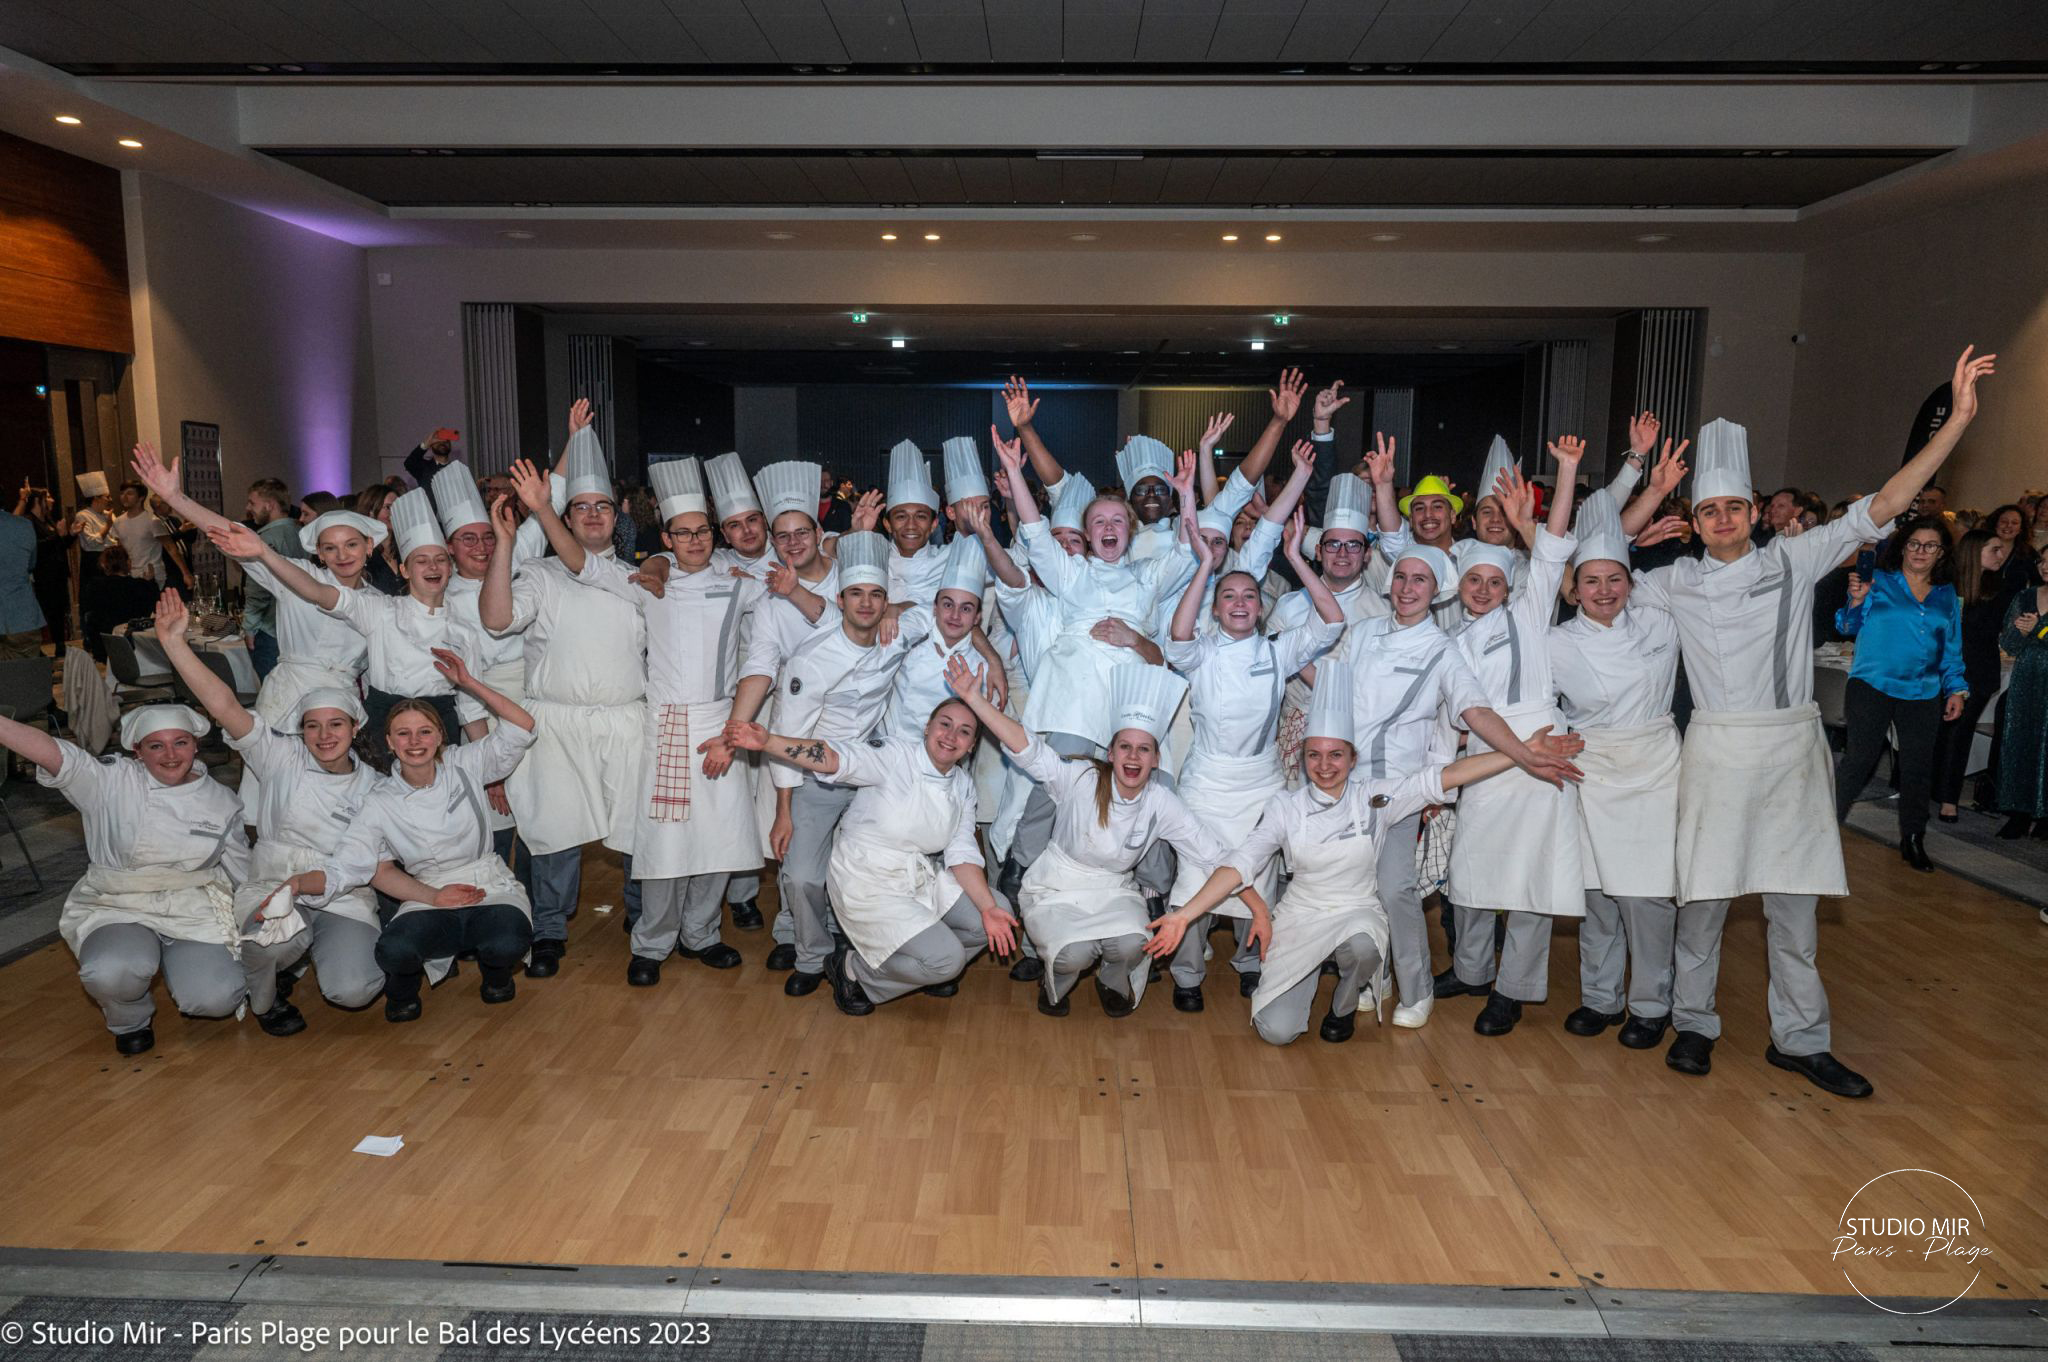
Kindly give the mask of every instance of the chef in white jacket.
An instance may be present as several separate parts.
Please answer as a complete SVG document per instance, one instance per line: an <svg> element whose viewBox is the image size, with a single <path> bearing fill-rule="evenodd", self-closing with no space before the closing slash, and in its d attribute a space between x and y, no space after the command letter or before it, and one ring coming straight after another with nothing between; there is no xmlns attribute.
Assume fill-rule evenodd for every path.
<svg viewBox="0 0 2048 1362"><path fill-rule="evenodd" d="M347 832L381 773L354 755L352 743L366 715L353 689L320 688L306 692L286 724L273 729L241 705L228 684L205 666L186 641L188 614L176 592L167 590L156 607L157 636L169 662L216 722L247 766L261 775L261 802L247 814L258 833L248 875L235 889L237 915L247 936L250 921L277 919L276 926L258 926L259 935L274 936L293 922L307 935L298 952L310 951L322 994L333 1005L350 1009L368 1006L384 989L384 975L374 956L380 928L375 897L367 886L337 897L320 910L304 910L294 920L291 895L272 898L291 875L320 866ZM249 977L249 1003L266 1031L286 1035L305 1028L303 1017L278 987L275 970L267 978ZM244 964L253 961L245 940Z"/></svg>
<svg viewBox="0 0 2048 1362"><path fill-rule="evenodd" d="M1575 789L1515 772L1475 788L1462 796L1444 896L1456 907L1452 966L1434 981L1437 998L1473 994L1487 998L1474 1023L1478 1035L1503 1036L1517 1024L1523 1007L1547 998L1549 950L1553 917L1581 917L1584 909ZM1571 549L1569 498L1554 498L1547 527L1533 525L1534 488L1511 465L1500 472L1493 499L1512 529L1533 539L1533 554L1523 586L1510 588L1515 563L1506 548L1477 540L1458 586L1466 618L1453 639L1497 715L1522 739L1561 726L1550 669L1547 636ZM1549 447L1559 463L1559 480L1569 485L1583 454L1583 442L1568 436ZM1506 938L1496 970L1494 933L1495 913L1506 913ZM1483 738L1474 734L1469 749L1478 754L1489 750Z"/></svg>
<svg viewBox="0 0 2048 1362"><path fill-rule="evenodd" d="M497 545L477 603L481 624L492 635L520 642L524 660L524 705L536 719L535 742L504 784L526 848L535 933L527 977L553 977L567 949L567 930L580 896L584 847L596 841L624 854L624 895L628 915L637 919L642 888L631 867L645 749L646 629L636 604L582 583L559 557L534 556L519 563L508 535L509 509L496 507ZM571 535L586 554L612 560L616 514L611 479L584 403L571 415L571 433L557 470L562 487L561 511ZM546 539L543 521L531 512L519 534L532 527ZM514 485L533 485L522 463Z"/></svg>
<svg viewBox="0 0 2048 1362"><path fill-rule="evenodd" d="M761 580L779 559L769 532L770 516L738 452L726 452L704 462L702 472L723 545L716 550L713 561L720 570L738 569ZM759 874L753 870L730 876L726 896L732 909L735 926L748 930L758 929L762 918L758 908ZM772 802L773 789L762 761L752 753L740 756L744 777L760 809ZM648 563L657 575L666 568L659 554ZM739 640L743 654L752 644L750 633ZM815 487L811 494L815 509Z"/></svg>
<svg viewBox="0 0 2048 1362"><path fill-rule="evenodd" d="M1286 554L1318 608L1314 618L1270 637L1260 629L1259 579L1243 571L1223 573L1213 590L1213 630L1198 633L1196 623L1220 556L1204 536L1197 544L1202 562L1177 607L1166 652L1168 663L1188 679L1194 740L1176 786L1182 800L1228 848L1244 842L1270 798L1286 787L1277 749L1278 718L1287 680L1335 643L1345 624L1336 599L1299 554L1305 519L1297 510L1285 533ZM1171 962L1174 1008L1188 1013L1203 1010L1204 950L1210 924L1205 916L1185 938ZM1239 988L1248 995L1259 979L1259 964L1243 936L1252 913L1243 898L1224 898L1216 912L1237 919ZM1168 900L1171 906L1186 904L1205 885L1217 865L1182 857ZM1271 901L1280 869L1271 857L1243 880Z"/></svg>
<svg viewBox="0 0 2048 1362"><path fill-rule="evenodd" d="M934 708L953 694L945 678L950 660L960 656L973 665L993 664L991 675L1002 678L1001 663L977 651L974 637L986 586L988 564L980 541L971 534L956 535L942 555L944 562L931 602L934 632L908 651L894 682L883 728L884 736L906 740L920 740Z"/></svg>
<svg viewBox="0 0 2048 1362"><path fill-rule="evenodd" d="M318 867L292 875L286 885L304 906L323 908L340 896L369 884L400 901L377 941L376 958L386 976L385 1017L396 1024L420 1017L422 982L446 978L458 955L474 952L481 977L480 998L488 1005L508 1002L516 995L515 971L531 943L531 900L493 847L484 789L509 775L533 740L533 718L523 708L477 681L456 652L440 648L432 657L442 676L500 722L477 742L451 747L437 708L420 699L400 700L386 716L385 736L394 759L393 770L373 786L343 838Z"/></svg>
<svg viewBox="0 0 2048 1362"><path fill-rule="evenodd" d="M867 739L880 728L896 676L907 653L933 632L932 611L912 606L896 618L894 639L884 644L879 637L887 610L889 540L871 531L841 535L837 545L840 617L836 627L820 630L785 659L777 700L778 728L793 737L846 744ZM794 937L794 971L783 987L787 996L804 996L818 988L834 944L828 895L829 864L835 830L857 789L779 762L770 767L780 801L771 844L781 863L778 884L783 910L790 914Z"/></svg>
<svg viewBox="0 0 2048 1362"><path fill-rule="evenodd" d="M1579 612L1547 633L1552 674L1570 727L1587 744L1576 760L1585 776L1577 790L1586 912L1579 933L1581 1005L1564 1021L1567 1032L1594 1037L1619 1022L1622 1045L1644 1050L1660 1044L1670 1023L1677 882L1676 859L1680 742L1671 711L1679 652L1676 626L1669 613L1631 600L1630 550L1610 488L1589 495L1577 514L1572 566Z"/></svg>
<svg viewBox="0 0 2048 1362"><path fill-rule="evenodd" d="M918 445L904 439L891 449L886 485L887 507L883 522L893 549L889 561L891 604L930 605L945 567L945 549L932 540L941 507L940 495L932 483L930 467Z"/></svg>
<svg viewBox="0 0 2048 1362"><path fill-rule="evenodd" d="M971 706L949 692L917 737L831 743L769 734L758 725L734 723L728 727L729 741L858 790L840 821L827 876L837 923L850 944L829 955L826 966L838 1010L856 1016L913 991L951 997L968 962L991 943L1000 954L1014 950L1016 920L989 888L975 832L975 790L966 765L980 731ZM975 684L966 659L956 655L948 672L963 685Z"/></svg>
<svg viewBox="0 0 2048 1362"><path fill-rule="evenodd" d="M1993 371L1994 356L1975 357L1966 349L1954 367L1950 420L1875 494L1857 501L1837 520L1757 546L1749 540L1754 518L1745 430L1721 420L1700 431L1692 517L1706 554L1637 575L1633 600L1668 610L1676 620L1686 674L1696 705L1681 747L1677 862L1680 907L1673 991L1674 1040L1666 1064L1692 1075L1706 1074L1720 1022L1713 1006L1727 901L1750 892L1762 894L1769 959L1770 1064L1799 1073L1822 1090L1850 1098L1870 1095L1872 1083L1832 1056L1828 1003L1817 967L1817 897L1848 893L1838 827L1833 826L1831 757L1812 698L1811 603L1814 585L1861 542L1875 541L1938 471L1978 412L1976 383ZM1676 483L1666 467L1666 460L1623 516L1625 530L1640 531Z"/></svg>
<svg viewBox="0 0 2048 1362"><path fill-rule="evenodd" d="M183 705L150 705L131 710L121 718L120 743L134 756L98 758L42 730L0 716L0 745L37 766L37 782L62 794L81 814L89 867L67 896L57 928L78 959L81 984L102 1010L119 1054L138 1055L154 1046L152 983L160 969L178 1010L195 1017L223 1018L237 1012L247 993L246 969L276 969L260 952L241 952L232 890L248 873L249 848L235 795L196 764L197 742L211 727L205 719Z"/></svg>
<svg viewBox="0 0 2048 1362"><path fill-rule="evenodd" d="M1184 856L1216 865L1229 850L1166 784L1155 779L1161 743L1188 684L1166 668L1139 666L1114 671L1106 708L1111 726L1108 760L1063 760L1044 741L996 709L972 687L959 688L986 729L1018 758L1020 767L1053 794L1056 816L1053 838L1025 876L1020 896L1021 917L1045 970L1038 1010L1053 1017L1069 1014L1071 989L1085 970L1099 965L1094 986L1107 1016L1126 1017L1139 1005L1151 965L1145 954L1147 906L1133 872L1154 842L1167 841Z"/></svg>
<svg viewBox="0 0 2048 1362"><path fill-rule="evenodd" d="M1547 780L1577 777L1576 768L1560 758L1532 751L1487 703L1485 693L1453 641L1431 619L1431 605L1439 594L1438 579L1454 570L1447 555L1429 546L1410 546L1393 563L1388 597L1393 613L1356 624L1348 632L1359 778L1382 780L1414 773L1432 762L1443 765L1453 754L1450 724L1457 721L1532 774ZM1393 970L1402 1001L1391 1018L1397 1026L1420 1027L1426 1023L1435 1003L1429 948L1414 864L1420 814L1394 822L1383 841L1376 880L1390 923Z"/></svg>

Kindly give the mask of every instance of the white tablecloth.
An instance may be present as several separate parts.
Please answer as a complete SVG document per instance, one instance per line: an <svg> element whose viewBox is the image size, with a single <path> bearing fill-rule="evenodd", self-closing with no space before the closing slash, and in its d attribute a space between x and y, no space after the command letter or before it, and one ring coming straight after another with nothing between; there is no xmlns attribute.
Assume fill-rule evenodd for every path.
<svg viewBox="0 0 2048 1362"><path fill-rule="evenodd" d="M210 652L225 656L229 662L237 694L251 695L258 690L259 682L245 638L241 634L213 635L188 634L188 641L195 652ZM153 630L117 631L126 633L134 648L138 669L145 680L154 680L159 675L168 678L173 670Z"/></svg>

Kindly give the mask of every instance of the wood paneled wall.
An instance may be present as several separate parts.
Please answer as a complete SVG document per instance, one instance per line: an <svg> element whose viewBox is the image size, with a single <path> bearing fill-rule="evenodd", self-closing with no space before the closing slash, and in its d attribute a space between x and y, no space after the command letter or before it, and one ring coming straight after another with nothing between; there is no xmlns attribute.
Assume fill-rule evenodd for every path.
<svg viewBox="0 0 2048 1362"><path fill-rule="evenodd" d="M0 336L93 350L133 353L133 339L119 171L0 133Z"/></svg>

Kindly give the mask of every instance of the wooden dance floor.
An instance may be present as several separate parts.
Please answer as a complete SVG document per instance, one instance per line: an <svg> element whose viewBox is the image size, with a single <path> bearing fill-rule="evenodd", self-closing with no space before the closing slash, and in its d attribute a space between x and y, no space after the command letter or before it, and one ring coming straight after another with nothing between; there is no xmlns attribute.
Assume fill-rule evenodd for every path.
<svg viewBox="0 0 2048 1362"><path fill-rule="evenodd" d="M1848 837L1854 899L1823 904L1822 958L1840 1055L1877 1084L1873 1100L1845 1103L1766 1064L1762 921L1753 899L1731 914L1719 997L1725 1030L1708 1080L1682 1078L1651 1053L1567 1035L1560 1024L1577 999L1575 932L1561 928L1552 957L1552 998L1503 1041L1471 1032L1478 999L1444 1002L1420 1033L1363 1023L1352 1043L1266 1047L1252 1033L1219 935L1205 1014L1180 1015L1159 983L1133 1018L1109 1021L1085 981L1066 1021L1038 1016L1031 991L984 958L951 1001L915 996L858 1020L837 1013L826 990L792 1000L762 967L768 935L727 931L747 963L724 974L672 959L657 990L628 989L619 910L617 868L590 875L562 975L521 984L513 1005L481 1006L474 969L429 995L423 1021L402 1027L325 1006L309 978L296 993L311 1030L279 1041L248 1023L184 1021L161 1002L154 1053L121 1061L58 944L0 970L1 1244L30 1247L907 1273L1547 1286L1841 1294L1851 1289L1826 1250L1850 1194L1889 1169L1934 1169L1975 1195L1993 1251L1972 1299L2048 1296L2048 1099L2043 1096L2048 935L2031 909L1950 876L1914 876L1885 847ZM1858 1269L1865 1289L1923 1295L1940 1287L1906 1265ZM404 1136L394 1159L349 1152L370 1134Z"/></svg>

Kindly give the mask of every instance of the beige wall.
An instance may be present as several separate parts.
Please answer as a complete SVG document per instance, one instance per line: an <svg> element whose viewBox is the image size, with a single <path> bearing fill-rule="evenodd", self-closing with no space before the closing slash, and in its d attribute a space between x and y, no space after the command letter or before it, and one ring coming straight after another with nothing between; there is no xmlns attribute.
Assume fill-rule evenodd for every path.
<svg viewBox="0 0 2048 1362"><path fill-rule="evenodd" d="M1899 466L1912 420L1929 392L1946 379L1965 343L1999 354L1998 374L1982 387L1982 413L1942 476L1952 505L1987 509L2029 487L2048 486L2040 413L2048 408L2048 183L1953 204L1941 213L1914 217L1816 250L1808 255L1800 324L1808 339L1798 351L1790 480L1836 497L1871 489Z"/></svg>
<svg viewBox="0 0 2048 1362"><path fill-rule="evenodd" d="M132 302L136 329L135 391L140 435L175 450L184 419L220 425L228 513L238 514L248 482L265 474L284 477L295 496L310 490L344 491L367 482L374 463L376 399L371 365L363 250L161 179L132 173L125 175Z"/></svg>
<svg viewBox="0 0 2048 1362"><path fill-rule="evenodd" d="M1758 477L1769 481L1783 470L1792 403L1791 335L1797 328L1801 263L1797 255L1660 253L1631 246L1627 251L1591 253L1293 254L1227 261L1197 252L895 253L857 251L666 251L372 248L370 304L376 373L378 449L401 454L426 430L458 420L463 408L462 302L534 303L597 311L624 306L792 305L846 307L1081 305L1136 311L1157 307L1313 308L1564 309L1691 306L1709 309L1707 336L1721 351L1704 362L1703 411L1749 425ZM359 465L360 482L375 470L373 462Z"/></svg>

